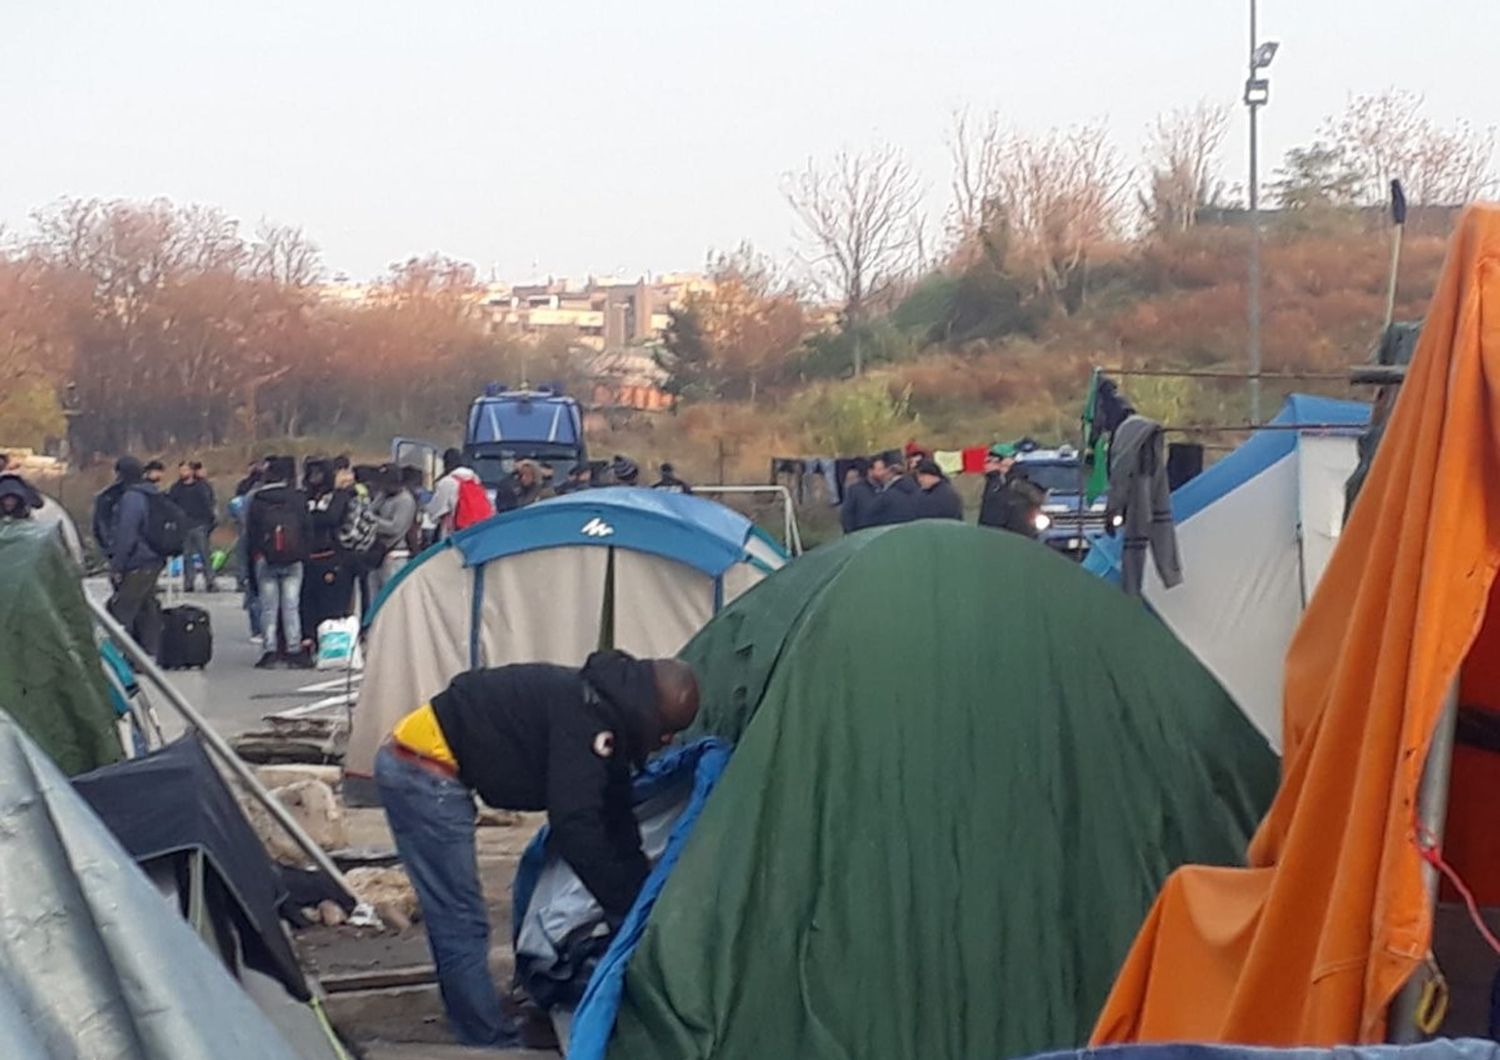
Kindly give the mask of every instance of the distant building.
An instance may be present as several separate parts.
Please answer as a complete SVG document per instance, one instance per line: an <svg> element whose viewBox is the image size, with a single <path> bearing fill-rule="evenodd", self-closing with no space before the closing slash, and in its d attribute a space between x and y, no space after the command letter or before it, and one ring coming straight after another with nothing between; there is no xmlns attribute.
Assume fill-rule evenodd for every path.
<svg viewBox="0 0 1500 1060"><path fill-rule="evenodd" d="M490 333L512 332L539 338L549 333L572 335L579 344L600 352L642 345L660 339L669 325L669 310L680 303L691 291L707 289L711 281L692 274L674 274L651 281L590 280L580 288L571 287L566 279L550 279L544 283L512 285L490 284L481 301Z"/></svg>

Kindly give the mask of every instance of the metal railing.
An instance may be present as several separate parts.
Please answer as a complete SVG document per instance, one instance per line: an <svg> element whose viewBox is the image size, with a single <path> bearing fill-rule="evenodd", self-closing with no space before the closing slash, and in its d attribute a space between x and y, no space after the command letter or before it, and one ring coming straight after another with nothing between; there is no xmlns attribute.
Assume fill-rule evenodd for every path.
<svg viewBox="0 0 1500 1060"><path fill-rule="evenodd" d="M783 542L788 554L794 557L802 554L803 546L791 491L783 485L695 485L691 488L695 494L741 495L776 494L781 497L783 505Z"/></svg>

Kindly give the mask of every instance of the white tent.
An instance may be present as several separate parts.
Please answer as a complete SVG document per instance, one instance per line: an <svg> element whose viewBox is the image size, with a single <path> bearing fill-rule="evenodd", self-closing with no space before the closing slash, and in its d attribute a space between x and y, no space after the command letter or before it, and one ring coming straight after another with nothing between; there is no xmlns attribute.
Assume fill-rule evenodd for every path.
<svg viewBox="0 0 1500 1060"><path fill-rule="evenodd" d="M1356 438L1369 419L1369 405L1293 394L1270 424L1239 448L1173 493L1172 500L1185 581L1171 590L1165 589L1148 559L1143 591L1146 602L1216 677L1278 752L1281 746L1283 663L1294 629L1327 564L1343 524L1345 483L1357 464ZM1106 538L1098 542L1084 565L1109 578L1118 578L1120 541Z"/></svg>
<svg viewBox="0 0 1500 1060"><path fill-rule="evenodd" d="M720 504L693 496L636 488L612 488L579 492L501 515L460 533L412 561L374 603L366 650L367 661L344 766L351 798L366 798L376 750L398 718L438 693L462 670L524 662L581 665L592 650L608 645L642 656L672 656L724 605L786 562L784 551L746 518Z"/></svg>

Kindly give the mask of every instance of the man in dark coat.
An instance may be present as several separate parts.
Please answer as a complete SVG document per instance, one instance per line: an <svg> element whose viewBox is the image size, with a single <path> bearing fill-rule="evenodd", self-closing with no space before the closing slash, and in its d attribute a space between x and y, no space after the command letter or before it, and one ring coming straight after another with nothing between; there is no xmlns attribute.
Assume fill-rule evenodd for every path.
<svg viewBox="0 0 1500 1060"><path fill-rule="evenodd" d="M895 525L910 522L918 518L918 486L904 471L904 462L900 452L893 451L872 456L869 477L876 490L876 496L871 526Z"/></svg>
<svg viewBox="0 0 1500 1060"><path fill-rule="evenodd" d="M580 670L547 664L521 664L463 672L442 693L398 722L377 755L374 773L398 852L419 898L449 1023L461 1043L501 1048L516 1044L516 1034L501 1015L499 998L487 966L489 930L475 857L473 794L494 808L547 812L553 846L597 900L613 928L624 919L648 873L632 801L631 772L696 718L699 688L691 667L677 660L637 660L621 651L593 653Z"/></svg>
<svg viewBox="0 0 1500 1060"><path fill-rule="evenodd" d="M843 500L840 513L842 527L845 533L851 533L873 525L877 493L868 478L870 464L866 458L860 457L855 459L846 472Z"/></svg>
<svg viewBox="0 0 1500 1060"><path fill-rule="evenodd" d="M915 471L916 480L920 489L917 506L919 519L941 519L962 520L963 508L961 499L943 471L934 461L929 458L918 462Z"/></svg>
<svg viewBox="0 0 1500 1060"><path fill-rule="evenodd" d="M1012 532L1034 539L1038 534L1035 519L1045 495L1016 468L1016 446L1006 443L1000 443L991 447L985 461L985 484L982 496L978 525Z"/></svg>
<svg viewBox="0 0 1500 1060"><path fill-rule="evenodd" d="M116 468L120 486L110 538L110 578L115 590L106 605L111 614L152 656L159 652L162 629L161 609L155 594L157 580L165 565L165 558L154 550L147 538L151 496L158 492L154 483L146 479L140 461L128 456L117 461Z"/></svg>
<svg viewBox="0 0 1500 1060"><path fill-rule="evenodd" d="M209 553L209 538L216 521L216 498L211 484L204 475L201 462L183 460L178 467L179 478L166 493L186 517L183 563L184 591L193 591L195 561L202 571L206 591L215 591L214 571Z"/></svg>

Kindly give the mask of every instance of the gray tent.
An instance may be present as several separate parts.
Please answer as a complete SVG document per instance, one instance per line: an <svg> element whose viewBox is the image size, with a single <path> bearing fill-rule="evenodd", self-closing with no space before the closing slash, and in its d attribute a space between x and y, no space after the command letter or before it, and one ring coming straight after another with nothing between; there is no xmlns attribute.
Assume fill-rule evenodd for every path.
<svg viewBox="0 0 1500 1060"><path fill-rule="evenodd" d="M48 757L4 713L0 711L0 1037L7 1057L25 1060L65 1057L155 1060L296 1060L296 1054L184 920L167 904Z"/></svg>

